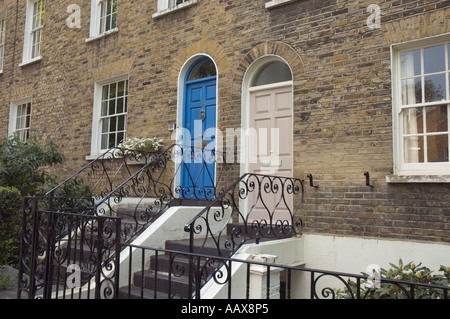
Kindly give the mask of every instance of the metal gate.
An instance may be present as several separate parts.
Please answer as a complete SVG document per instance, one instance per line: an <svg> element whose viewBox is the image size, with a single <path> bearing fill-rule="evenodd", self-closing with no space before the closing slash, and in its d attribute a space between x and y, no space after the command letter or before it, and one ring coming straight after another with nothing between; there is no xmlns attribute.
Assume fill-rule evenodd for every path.
<svg viewBox="0 0 450 319"><path fill-rule="evenodd" d="M118 290L119 261L118 254L120 246L120 219L106 216L95 216L89 213L81 214L40 208L48 206L48 198L33 198L25 198L22 231L22 243L19 270L19 278L18 299L25 299L70 299L112 299L117 298Z"/></svg>

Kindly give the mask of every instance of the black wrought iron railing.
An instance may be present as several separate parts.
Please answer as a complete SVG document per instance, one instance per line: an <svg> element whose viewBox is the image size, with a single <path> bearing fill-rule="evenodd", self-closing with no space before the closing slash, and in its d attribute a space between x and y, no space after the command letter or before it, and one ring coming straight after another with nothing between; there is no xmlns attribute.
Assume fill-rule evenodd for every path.
<svg viewBox="0 0 450 319"><path fill-rule="evenodd" d="M303 201L304 189L302 180L288 177L271 176L247 173L243 175L226 189L214 200L185 225L185 231L190 233L190 252L202 252L203 247L214 245L218 256L231 256L241 245L250 240L258 242L264 239L285 238L302 233L302 221L297 213Z"/></svg>
<svg viewBox="0 0 450 319"><path fill-rule="evenodd" d="M450 299L450 274L446 274L447 285L431 284L425 281L417 282L384 278L374 278L367 275L332 271L301 266L289 266L270 262L241 259L200 254L132 245L123 245L129 252L136 251L134 255L138 258L139 262L130 260L129 264L136 263L141 265L134 273L128 272L126 283L119 291L118 298L125 299L187 298L206 299L210 298L223 299L381 299ZM155 270L149 277L149 270L145 260L152 255ZM168 261L165 272L157 270ZM266 313L270 304L264 309L259 309L258 313ZM194 280L188 282L187 275L192 274ZM164 285L162 279L166 280ZM207 282L212 286L207 286Z"/></svg>
<svg viewBox="0 0 450 319"><path fill-rule="evenodd" d="M113 252L119 251L121 222L119 218L100 216L96 216L53 211L48 209L48 202L47 198L27 197L24 206L18 282L18 299L64 299L82 295L82 289L85 289L84 298L113 298L119 287L119 256Z"/></svg>
<svg viewBox="0 0 450 319"><path fill-rule="evenodd" d="M373 299L448 299L450 291L450 273L446 269L438 284L432 283L425 277L415 282L309 268L302 266L289 266L253 258L249 260L166 249L159 249L122 243L119 236L121 220L117 218L56 212L40 208L38 198L26 198L22 233L23 237L19 270L18 299L123 299L190 298L251 299ZM130 257L127 261L120 263L119 255L112 252L122 251Z"/></svg>
<svg viewBox="0 0 450 319"><path fill-rule="evenodd" d="M226 183L221 177L228 164L222 162L223 156L214 150L174 144L159 154L141 152L116 148L112 148L94 160L46 194L53 210L86 213L101 216L123 217L127 220L122 223L123 228L122 236L126 242L142 230L148 224L156 219L171 205L179 205L189 201L209 201L218 197L220 185Z"/></svg>

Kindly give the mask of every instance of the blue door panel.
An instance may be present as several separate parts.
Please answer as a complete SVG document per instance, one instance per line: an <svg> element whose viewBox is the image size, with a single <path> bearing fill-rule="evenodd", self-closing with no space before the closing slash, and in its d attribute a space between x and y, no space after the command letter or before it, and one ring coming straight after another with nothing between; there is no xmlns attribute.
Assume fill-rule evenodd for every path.
<svg viewBox="0 0 450 319"><path fill-rule="evenodd" d="M187 129L191 136L191 144L192 148L186 147L185 161L181 168L181 192L180 196L184 198L211 199L214 195L215 167L214 153L215 149L216 109L216 77L200 81L196 80L195 83L186 83L186 102L184 108L183 127ZM199 137L200 133L203 136Z"/></svg>

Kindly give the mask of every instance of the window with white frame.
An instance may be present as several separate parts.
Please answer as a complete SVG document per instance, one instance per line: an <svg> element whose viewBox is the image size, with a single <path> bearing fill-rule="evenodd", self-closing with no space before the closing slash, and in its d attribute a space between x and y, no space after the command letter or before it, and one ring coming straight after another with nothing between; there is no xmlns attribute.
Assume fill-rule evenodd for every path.
<svg viewBox="0 0 450 319"><path fill-rule="evenodd" d="M191 6L197 4L198 0L158 0L157 5L157 12L152 15L153 19L164 15L173 11L177 11Z"/></svg>
<svg viewBox="0 0 450 319"><path fill-rule="evenodd" d="M448 35L445 39L441 37L393 47L394 103L394 127L395 139L396 175L450 175L449 146L450 104L450 38Z"/></svg>
<svg viewBox="0 0 450 319"><path fill-rule="evenodd" d="M91 5L91 17L90 34L90 38L95 38L112 32L117 31L118 0L92 0Z"/></svg>
<svg viewBox="0 0 450 319"><path fill-rule="evenodd" d="M9 135L15 135L22 141L27 141L30 136L31 109L32 106L31 99L25 99L21 100L11 103L10 116Z"/></svg>
<svg viewBox="0 0 450 319"><path fill-rule="evenodd" d="M91 152L93 156L103 151L115 146L124 141L126 137L127 123L128 95L128 78L121 78L108 82L103 82L96 85L96 89L94 101L94 115L92 148Z"/></svg>
<svg viewBox="0 0 450 319"><path fill-rule="evenodd" d="M5 53L5 44L6 24L6 20L4 16L4 14L0 13L0 73L4 72L3 71L3 65Z"/></svg>
<svg viewBox="0 0 450 319"><path fill-rule="evenodd" d="M23 55L23 63L31 62L37 60L41 58L41 53L43 37L44 25L45 4L45 0L28 0L25 28L24 50Z"/></svg>

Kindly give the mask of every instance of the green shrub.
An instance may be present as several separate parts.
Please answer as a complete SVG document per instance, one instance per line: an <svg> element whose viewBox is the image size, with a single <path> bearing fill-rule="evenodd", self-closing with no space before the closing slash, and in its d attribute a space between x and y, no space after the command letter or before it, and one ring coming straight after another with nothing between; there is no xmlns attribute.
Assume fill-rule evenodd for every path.
<svg viewBox="0 0 450 319"><path fill-rule="evenodd" d="M51 142L45 146L41 146L33 136L29 140L24 142L16 137L9 137L0 140L0 186L11 186L17 188L23 196L32 195L37 195L42 192L46 185L50 183L52 179L46 168L55 164L62 163L64 157L58 151L55 145Z"/></svg>
<svg viewBox="0 0 450 319"><path fill-rule="evenodd" d="M393 282L382 282L375 288L371 288L361 289L361 295L368 299L405 299L410 297L409 294L411 293L410 286L400 283L397 284L395 281L403 281L415 283L444 286L448 288L450 285L450 266L445 266L441 265L439 270L443 274L434 274L431 270L420 263L416 265L413 261L406 264L403 263L402 259L399 259L398 265L391 263L389 269L382 269L381 267L379 277L394 280ZM442 289L436 289L418 285L414 285L414 299L443 299L444 293ZM347 288L337 290L337 297L343 299L351 298L351 294ZM357 284L349 279L348 284L354 296L356 296ZM370 275L363 273L366 277ZM363 285L367 283L366 280Z"/></svg>
<svg viewBox="0 0 450 319"><path fill-rule="evenodd" d="M18 263L20 243L20 235L22 215L22 206L23 200L20 191L13 187L0 187L0 261L0 265L5 265L16 266Z"/></svg>

